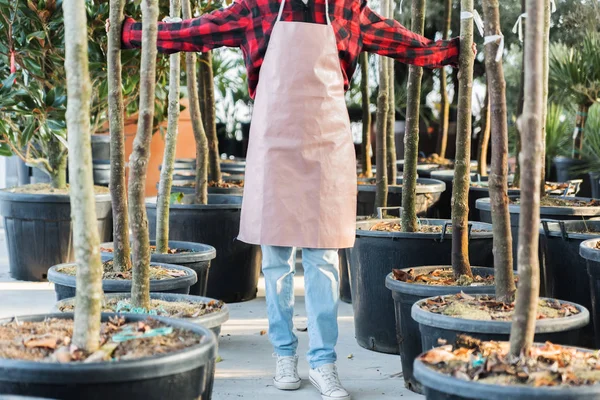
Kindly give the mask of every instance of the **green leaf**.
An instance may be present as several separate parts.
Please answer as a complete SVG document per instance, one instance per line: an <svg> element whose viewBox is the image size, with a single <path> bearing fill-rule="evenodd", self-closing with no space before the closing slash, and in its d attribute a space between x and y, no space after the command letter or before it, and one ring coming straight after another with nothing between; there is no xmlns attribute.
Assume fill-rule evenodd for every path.
<svg viewBox="0 0 600 400"><path fill-rule="evenodd" d="M37 32L33 32L27 35L26 39L28 43L34 38L40 39L41 40L45 39L45 35L44 31L35 31Z"/></svg>
<svg viewBox="0 0 600 400"><path fill-rule="evenodd" d="M45 102L46 106L50 107L54 104L56 97L56 93L54 88L51 88L46 94L45 98Z"/></svg>
<svg viewBox="0 0 600 400"><path fill-rule="evenodd" d="M13 154L9 146L5 143L0 143L0 156L12 156Z"/></svg>
<svg viewBox="0 0 600 400"><path fill-rule="evenodd" d="M0 94L4 94L3 95L8 93L12 87L14 83L16 75L16 73L11 73L3 82L2 80L2 85L0 88Z"/></svg>
<svg viewBox="0 0 600 400"><path fill-rule="evenodd" d="M170 194L170 204L181 204L182 201L184 197L184 194L181 192L175 192Z"/></svg>

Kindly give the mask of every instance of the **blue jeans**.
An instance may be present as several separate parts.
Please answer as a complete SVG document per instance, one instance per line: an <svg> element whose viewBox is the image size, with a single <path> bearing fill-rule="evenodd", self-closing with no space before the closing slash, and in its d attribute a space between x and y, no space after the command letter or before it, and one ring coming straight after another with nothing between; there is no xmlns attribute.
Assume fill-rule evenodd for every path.
<svg viewBox="0 0 600 400"><path fill-rule="evenodd" d="M338 337L338 329L337 318L339 289L338 266L338 251L331 249L303 249L302 258L304 271L305 299L308 322L309 350L306 356L311 368L316 368L336 361L335 347ZM298 340L293 330L294 286L293 278L295 274L296 249L291 247L267 246L262 245L263 258L262 267L266 285L266 299L269 324L269 338L277 355L284 356L292 356L296 354Z"/></svg>

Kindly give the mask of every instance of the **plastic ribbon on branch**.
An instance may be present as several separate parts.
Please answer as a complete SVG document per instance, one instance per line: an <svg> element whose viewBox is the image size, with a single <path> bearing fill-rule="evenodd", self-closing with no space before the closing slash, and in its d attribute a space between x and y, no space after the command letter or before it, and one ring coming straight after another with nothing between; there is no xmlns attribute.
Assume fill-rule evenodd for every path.
<svg viewBox="0 0 600 400"><path fill-rule="evenodd" d="M504 48L504 37L502 34L486 36L484 36L484 46L488 44L493 43L500 41L498 45L497 53L496 54L495 61L498 62L502 59Z"/></svg>
<svg viewBox="0 0 600 400"><path fill-rule="evenodd" d="M512 30L513 33L518 33L519 40L523 43L523 25L522 23L523 19L527 17L527 13L520 14Z"/></svg>
<svg viewBox="0 0 600 400"><path fill-rule="evenodd" d="M555 0L550 0L551 8L551 13L553 13L557 11L557 9Z"/></svg>
<svg viewBox="0 0 600 400"><path fill-rule="evenodd" d="M403 12L402 10L403 0L400 0L399 3L399 14L402 14Z"/></svg>
<svg viewBox="0 0 600 400"><path fill-rule="evenodd" d="M475 10L474 8L473 13L466 11L462 11L460 15L460 20L465 20L473 18L475 25L476 25L479 32L482 37L484 36L484 28L483 21L480 15L476 9Z"/></svg>

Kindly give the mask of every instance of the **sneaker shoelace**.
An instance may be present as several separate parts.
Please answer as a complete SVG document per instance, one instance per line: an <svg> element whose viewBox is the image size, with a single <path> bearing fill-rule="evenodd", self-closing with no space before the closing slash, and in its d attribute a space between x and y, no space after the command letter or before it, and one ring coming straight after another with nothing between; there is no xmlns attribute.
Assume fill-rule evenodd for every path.
<svg viewBox="0 0 600 400"><path fill-rule="evenodd" d="M296 361L294 357L279 357L277 361L277 377L296 377L295 370L295 361Z"/></svg>
<svg viewBox="0 0 600 400"><path fill-rule="evenodd" d="M337 370L334 366L334 368L320 368L319 371L327 387L327 392L330 393L337 390L344 390L342 386L338 376Z"/></svg>

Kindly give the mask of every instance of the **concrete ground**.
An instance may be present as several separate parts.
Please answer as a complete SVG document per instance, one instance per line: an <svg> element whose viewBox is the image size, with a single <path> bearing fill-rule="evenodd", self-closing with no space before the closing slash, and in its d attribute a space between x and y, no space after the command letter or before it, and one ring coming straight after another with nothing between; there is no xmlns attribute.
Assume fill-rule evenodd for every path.
<svg viewBox="0 0 600 400"><path fill-rule="evenodd" d="M282 392L273 387L272 378L275 363L272 357L272 349L266 333L268 327L264 295L264 282L261 277L258 298L252 301L230 305L230 320L223 326L220 341L219 354L222 360L217 366L213 400L251 399L270 400L282 399L291 400L319 400L320 396L308 381L308 364L302 356L299 366L303 384L300 390L291 392ZM415 400L424 398L405 389L403 381L399 357L368 351L357 345L354 336L354 326L352 305L340 303L339 321L338 366L341 379L354 400L373 400L400 399ZM9 266L4 231L0 229L0 317L50 312L55 301L53 284L15 281L9 277ZM300 265L295 279L296 305L295 327L306 327L302 270ZM307 350L308 337L306 332L295 331L299 338L299 354L304 355Z"/></svg>

